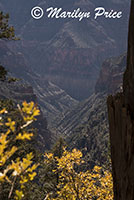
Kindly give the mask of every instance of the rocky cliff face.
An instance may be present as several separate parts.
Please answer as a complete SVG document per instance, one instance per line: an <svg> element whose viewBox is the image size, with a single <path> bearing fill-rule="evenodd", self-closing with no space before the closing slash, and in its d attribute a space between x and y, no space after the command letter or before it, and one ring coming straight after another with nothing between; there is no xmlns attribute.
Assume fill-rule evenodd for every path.
<svg viewBox="0 0 134 200"><path fill-rule="evenodd" d="M118 94L115 96L110 96L108 99L108 111L109 115L110 133L111 146L112 164L113 169L114 191L114 200L133 200L134 198L134 142L134 99L133 101L134 95L134 1L132 0L129 29L128 51L127 62L127 69L124 76L123 85L123 92Z"/></svg>
<svg viewBox="0 0 134 200"><path fill-rule="evenodd" d="M67 140L68 144L70 148L80 148L83 153L88 161L92 160L92 164L96 162L103 164L107 161L108 156L109 136L109 131L108 120L106 100L108 95L122 90L122 85L123 73L125 69L126 59L126 53L124 55L114 58L107 59L103 64L101 69L100 76L98 80L96 85L96 89L95 93L85 100L81 102L72 109L56 118L53 122L53 126L59 133L64 134Z"/></svg>
<svg viewBox="0 0 134 200"><path fill-rule="evenodd" d="M96 60L97 53L93 52L92 48L86 49L78 48L80 49L62 48L56 48L54 47L49 49L50 50L46 49L44 51L40 52L40 62L36 60L38 68L38 73L40 73L41 77L53 83L67 92L69 95L78 100L84 99L88 97L93 93L94 89L93 84L94 86L99 72L99 71ZM100 48L98 46L98 53L101 48L102 48L100 45ZM34 65L35 67L35 62Z"/></svg>
<svg viewBox="0 0 134 200"><path fill-rule="evenodd" d="M25 82L32 86L35 95L36 95L39 104L45 117L47 118L48 122L48 124L50 124L54 117L74 106L79 102L70 96L63 90L54 84L44 78L39 74L34 72L34 71L29 65L27 60L23 54L23 53L11 50L8 46L7 42L0 40L0 61L3 66L6 66L6 68L12 75L21 79L25 80Z"/></svg>
<svg viewBox="0 0 134 200"><path fill-rule="evenodd" d="M62 113L58 118L53 120L53 126L56 126L57 130L62 133L66 135L70 134L81 124L85 125L89 122L88 121L92 119L94 114L97 115L97 113L100 114L98 110L102 110L104 109L106 113L106 107L103 105L106 104L106 97L107 95L116 93L118 91L122 91L122 84L123 74L125 70L126 66L126 54L123 55L118 57L107 59L102 65L102 66L98 80L95 87L95 93L85 100L75 105L72 109L68 109L67 111Z"/></svg>
<svg viewBox="0 0 134 200"><path fill-rule="evenodd" d="M9 83L6 81L2 82L1 80L0 82L0 100L6 99L10 99L11 100L15 103L18 104L18 103L22 103L22 101L26 101L28 102L33 101L36 103L38 103L37 96L34 94L33 89L33 88L24 81L19 81L11 83ZM39 150L44 151L44 149L49 149L51 144L52 144L52 133L48 130L47 126L47 122L45 117L43 115L42 110L40 115L41 116L39 116L35 126L36 127L38 132L38 136L37 137L38 141L36 144Z"/></svg>
<svg viewBox="0 0 134 200"><path fill-rule="evenodd" d="M108 94L113 94L117 92L122 90L123 89L122 84L122 80L123 76L126 66L126 54L124 54L119 57L107 59L103 64L101 70L97 83L95 87L95 91L96 93L100 92L104 92Z"/></svg>
<svg viewBox="0 0 134 200"><path fill-rule="evenodd" d="M21 3L16 0L11 1L9 0L5 1L1 0L3 10L10 13L11 17L11 22L15 27L17 33L21 38L20 44L18 46L15 44L11 45L11 48L15 48L24 54L30 65L35 71L40 73L41 76L66 91L69 95L78 100L82 100L89 97L94 91L94 87L100 71L100 65L106 58L119 55L126 51L127 37L127 28L129 4L129 0L123 1L117 0L119 1L111 0L113 1L102 0L100 5L100 0L68 0L67 2L60 0L44 0L46 1L39 0L38 2L35 0L24 0ZM95 7L104 6L107 10L114 9L123 11L123 17L119 20L106 19L103 17L98 20L90 19L79 22L78 20L62 20L48 19L45 15L42 19L38 21L31 18L30 13L31 8L38 4L45 10L50 6L57 7L61 7L66 10L73 10L79 7L83 10L90 10L93 14Z"/></svg>
<svg viewBox="0 0 134 200"><path fill-rule="evenodd" d="M30 75L32 79L32 81L30 81L30 85L31 83L34 89L34 92L36 95L38 99L39 104L42 109L42 111L47 119L49 127L51 128L52 124L56 117L62 113L68 112L67 111L67 110L77 105L78 103L78 101L74 99L70 96L63 90L54 84L48 81L41 78L41 76L36 74L36 76L32 75Z"/></svg>

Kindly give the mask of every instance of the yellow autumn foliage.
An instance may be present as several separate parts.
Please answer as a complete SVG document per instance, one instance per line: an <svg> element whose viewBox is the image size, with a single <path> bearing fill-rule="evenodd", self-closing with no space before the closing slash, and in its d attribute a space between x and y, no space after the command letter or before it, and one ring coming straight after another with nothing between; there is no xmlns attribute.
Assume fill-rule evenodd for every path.
<svg viewBox="0 0 134 200"><path fill-rule="evenodd" d="M83 163L82 157L82 153L78 150L75 149L70 152L69 152L65 149L61 158L55 158L57 161L57 166L58 164L57 170L53 170L53 172L59 174L59 178L58 189L57 194L54 194L55 198L51 197L52 196L48 194L47 198L45 199L52 200L95 200L93 199L100 200L112 200L113 198L113 184L111 172L102 169L102 167L96 166L91 170L85 171L87 172L80 171L76 168ZM52 154L48 155L47 153L47 158L51 160L52 158Z"/></svg>
<svg viewBox="0 0 134 200"><path fill-rule="evenodd" d="M18 105L18 110L22 119L23 124L19 125L10 117L8 117L8 113L5 108L0 111L0 130L3 130L0 134L0 166L2 170L0 172L0 182L8 181L11 185L11 189L9 194L8 199L11 199L12 194L14 190L14 184L18 177L20 185L20 190L16 190L15 193L14 199L19 200L21 200L24 196L23 190L25 187L25 183L29 181L32 181L36 175L35 169L39 166L35 164L34 165L32 160L34 156L33 155L32 153L27 154L24 158L19 158L19 157L15 160L9 160L18 149L17 147L13 145L10 149L8 147L12 141L10 135L14 134L16 142L18 140L30 140L33 135L33 133L29 133L26 129L32 122L36 120L36 116L38 116L40 112L36 105L32 102L28 103L23 101L22 106ZM12 173L10 177L9 179L8 174L9 170ZM8 166L5 164L9 162ZM12 178L13 181L11 181L11 176Z"/></svg>

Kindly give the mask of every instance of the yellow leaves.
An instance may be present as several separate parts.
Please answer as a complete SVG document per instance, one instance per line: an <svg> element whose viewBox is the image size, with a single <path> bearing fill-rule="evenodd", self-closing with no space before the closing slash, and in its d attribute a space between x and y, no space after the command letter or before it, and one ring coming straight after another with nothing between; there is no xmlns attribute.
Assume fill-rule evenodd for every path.
<svg viewBox="0 0 134 200"><path fill-rule="evenodd" d="M1 133L0 140L0 156L2 154L6 147L8 142L7 138L8 134L9 136L10 130L6 130L8 131L4 134L5 133Z"/></svg>
<svg viewBox="0 0 134 200"><path fill-rule="evenodd" d="M113 185L112 174L108 171L104 171L104 175L102 176L101 176L100 180L101 188L100 193L102 197L103 195L103 198L100 198L98 199L100 200L104 199L105 196L105 199L109 200L112 200L113 198Z"/></svg>
<svg viewBox="0 0 134 200"><path fill-rule="evenodd" d="M1 173L0 171L0 180L1 182L4 181L5 175L6 177L5 173Z"/></svg>
<svg viewBox="0 0 134 200"><path fill-rule="evenodd" d="M37 169L38 165L39 164L33 164L32 166L32 160L33 156L31 152L30 154L27 154L26 158L24 158L22 162L19 162L19 165L21 166L19 166L21 170L20 174L21 172L21 174L25 172L25 175L21 175L20 186L21 184L21 189L24 189L24 184L28 182L29 181L33 181L33 180L37 174L35 171Z"/></svg>
<svg viewBox="0 0 134 200"><path fill-rule="evenodd" d="M45 157L46 155L47 159L52 159L53 158L53 154L51 153L47 154L46 152Z"/></svg>
<svg viewBox="0 0 134 200"><path fill-rule="evenodd" d="M33 160L33 156L34 157L32 152L26 155L26 159L29 161L31 161L32 158Z"/></svg>
<svg viewBox="0 0 134 200"><path fill-rule="evenodd" d="M16 200L20 200L24 197L23 190L25 186L25 185L28 181L32 181L36 175L35 171L38 166L37 164L33 164L33 160L32 162L33 157L34 157L32 153L27 154L24 158L20 159L19 157L15 160L10 161L9 158L11 158L17 150L20 150L14 145L10 145L12 144L11 142L15 143L18 140L31 140L33 133L29 132L27 128L32 122L36 120L35 116L38 116L40 112L36 105L32 101L31 103L23 102L22 107L18 105L18 110L22 119L22 122L15 121L10 118L12 117L7 117L11 114L6 111L6 109L2 109L0 112L0 127L3 133L0 133L0 167L4 168L5 163L11 162L2 170L4 171L0 171L0 182L5 181L7 181L13 185L15 184L10 181L8 175L8 170L12 172L11 176L16 180L16 178L19 178L20 182L19 180L21 190L16 190L16 194L15 198Z"/></svg>
<svg viewBox="0 0 134 200"><path fill-rule="evenodd" d="M34 102L27 103L25 100L22 104L23 106L22 111L28 114L31 114L31 112L34 106Z"/></svg>
<svg viewBox="0 0 134 200"><path fill-rule="evenodd" d="M16 194L15 199L17 200L21 200L24 196L23 191L16 190Z"/></svg>
<svg viewBox="0 0 134 200"><path fill-rule="evenodd" d="M8 112L6 110L5 108L0 111L0 115Z"/></svg>
<svg viewBox="0 0 134 200"><path fill-rule="evenodd" d="M0 172L0 182L4 182L4 180L5 180L10 183L11 183L11 182L7 176L8 175L6 175L9 169L8 170L8 166L3 172Z"/></svg>
<svg viewBox="0 0 134 200"><path fill-rule="evenodd" d="M32 181L37 174L38 173L34 172L33 173L28 175L31 181Z"/></svg>
<svg viewBox="0 0 134 200"><path fill-rule="evenodd" d="M24 197L23 190L26 187L23 185L29 181L33 181L33 180L37 174L35 171L38 166L37 164L31 164L33 163L32 158L33 160L33 155L34 154L30 153L26 155L26 158L23 158L21 161L19 157L16 161L17 162L12 161L12 163L9 167L10 170L13 170L12 175L12 176L16 176L16 177L20 176L20 185L21 191L17 190L16 193L15 199L21 199L23 194Z"/></svg>
<svg viewBox="0 0 134 200"><path fill-rule="evenodd" d="M23 140L28 139L26 140L31 140L31 138L33 135L33 133L28 133L24 131L23 130L23 134L21 133L19 133L16 137L17 140Z"/></svg>
<svg viewBox="0 0 134 200"><path fill-rule="evenodd" d="M15 163L13 160L12 163L9 167L9 169L12 169L13 171L12 175L15 176L21 175L21 174L25 172L26 173L27 173L30 178L30 180L34 180L33 179L36 175L36 173L34 172L38 166L39 165L35 164L32 165L33 154L31 153L30 153L26 155L26 158L23 158L22 161L18 158ZM23 181L25 180L21 180L21 184Z"/></svg>
<svg viewBox="0 0 134 200"><path fill-rule="evenodd" d="M104 200L112 200L113 198L113 187L112 176L110 172L108 171L103 171L103 169L99 166L95 166L92 170L84 172L79 172L75 170L74 166L79 165L82 163L82 153L79 151L75 149L70 152L69 152L65 149L61 158L54 158L57 160L58 164L58 170L60 171L54 170L52 171L57 174L59 174L59 182L58 186L57 197L52 199L59 200L74 200L78 199L83 200L91 199ZM47 154L48 159L53 157L53 154ZM47 198L51 199L51 197Z"/></svg>
<svg viewBox="0 0 134 200"><path fill-rule="evenodd" d="M24 187L24 184L28 182L29 180L32 181L33 181L33 180L37 174L35 171L37 169L38 165L39 164L34 164L30 167L29 168L30 164L27 168L27 171L25 168L26 175L24 176L21 175L21 181L20 179L21 189L25 188ZM26 165L25 166L26 168Z"/></svg>
<svg viewBox="0 0 134 200"><path fill-rule="evenodd" d="M40 113L40 112L38 108L36 107L38 106L35 106L34 102L27 103L25 100L22 105L23 106L22 109L20 109L21 112L24 120L25 122L35 120L37 119L35 117L41 114Z"/></svg>
<svg viewBox="0 0 134 200"><path fill-rule="evenodd" d="M8 127L9 127L12 132L16 131L15 130L15 121L12 121L11 118L8 118L8 122L4 124Z"/></svg>
<svg viewBox="0 0 134 200"><path fill-rule="evenodd" d="M101 167L97 166L95 166L93 170L95 172L100 173L101 171Z"/></svg>
<svg viewBox="0 0 134 200"><path fill-rule="evenodd" d="M49 164L50 162L51 164L52 160L54 160L54 157L52 153L45 153L44 157L45 159L45 163Z"/></svg>
<svg viewBox="0 0 134 200"><path fill-rule="evenodd" d="M1 111L0 109L0 126L4 126L3 125L2 121L3 119L2 115L6 113L7 113L6 109L2 109Z"/></svg>
<svg viewBox="0 0 134 200"><path fill-rule="evenodd" d="M7 134L3 134L3 132L0 137L0 155L1 155L6 147L7 143L8 143L7 138Z"/></svg>
<svg viewBox="0 0 134 200"><path fill-rule="evenodd" d="M39 165L40 164L34 164L32 167L27 169L26 172L30 172L31 173L35 170L36 170Z"/></svg>
<svg viewBox="0 0 134 200"><path fill-rule="evenodd" d="M62 169L66 168L68 171L73 170L74 164L80 165L80 164L82 160L81 161L82 153L78 150L75 149L71 152L67 152L69 151L64 150L63 155L61 158L56 158L58 162L58 169Z"/></svg>
<svg viewBox="0 0 134 200"><path fill-rule="evenodd" d="M7 147L7 145L9 141L8 142L7 137L10 132L11 131L7 131L6 133L1 135L0 138L0 166L3 166L7 160L8 159L16 152L17 148L17 147L14 146L10 149L12 150L5 151L5 150Z"/></svg>
<svg viewBox="0 0 134 200"><path fill-rule="evenodd" d="M21 176L20 184L23 185L28 182L28 178L24 176ZM25 188L23 186L20 188Z"/></svg>
<svg viewBox="0 0 134 200"><path fill-rule="evenodd" d="M0 156L0 166L3 166L10 157L17 151L17 147L14 146L10 149L12 150L6 151L3 155L3 152Z"/></svg>
<svg viewBox="0 0 134 200"><path fill-rule="evenodd" d="M76 157L81 158L82 156L82 155L81 151L77 150L78 149L73 149L72 152L75 156Z"/></svg>

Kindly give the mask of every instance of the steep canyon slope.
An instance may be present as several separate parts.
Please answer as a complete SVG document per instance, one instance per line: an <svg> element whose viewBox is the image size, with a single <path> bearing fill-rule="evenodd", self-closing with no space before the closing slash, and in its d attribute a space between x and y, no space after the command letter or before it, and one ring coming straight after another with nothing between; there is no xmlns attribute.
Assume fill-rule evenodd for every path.
<svg viewBox="0 0 134 200"><path fill-rule="evenodd" d="M6 42L2 40L0 40L0 63L7 69L9 73L12 73L12 76L25 80L25 82L32 86L35 94L37 98L43 113L49 122L50 121L57 115L58 115L62 112L66 112L65 111L78 103L78 101L74 99L70 96L63 90L54 84L42 78L41 75L36 72L29 65L29 61L25 58L24 54L18 51L13 50L8 47L8 42Z"/></svg>
<svg viewBox="0 0 134 200"><path fill-rule="evenodd" d="M107 161L109 152L109 127L108 122L107 103L106 105L107 99L108 94L114 94L122 91L122 82L123 74L125 70L126 66L126 54L122 55L123 56L108 59L103 63L99 78L96 85L96 91L93 95L83 102L78 104L74 109L67 113L57 126L57 128L60 132L65 134L68 143L70 148L76 147L82 150L83 154L85 155L87 160L93 164L98 163L103 164Z"/></svg>
<svg viewBox="0 0 134 200"><path fill-rule="evenodd" d="M11 108L12 104L14 106L17 104L21 104L23 100L24 101L30 102L32 101L38 104L38 101L36 96L33 91L33 88L28 84L24 81L9 82L7 81L0 81L0 99L1 101L6 100L10 106ZM49 149L52 143L53 134L48 130L47 123L46 119L41 110L40 115L38 118L38 121L34 123L34 128L35 126L38 133L36 138L37 139L36 146L39 150L44 151L44 149Z"/></svg>
<svg viewBox="0 0 134 200"><path fill-rule="evenodd" d="M98 20L90 19L85 19L80 22L77 20L61 20L49 19L45 16L40 20L33 20L30 14L31 8L37 5L37 0L24 0L21 3L16 0L12 3L8 0L7 1L1 0L1 8L5 11L10 13L11 19L11 23L15 26L16 32L21 38L21 41L15 44L10 42L10 48L23 53L31 68L36 72L40 73L41 77L51 82L64 90L72 97L78 100L82 100L89 97L94 91L94 87L100 71L100 65L106 58L119 55L126 51L127 41L127 29L129 5L129 0L123 1L117 1L113 0L109 2L106 0L101 1L87 0L70 0L66 2L61 0L39 0L38 3L45 11L49 6L57 7L61 7L66 10L73 10L79 7L84 11L89 10L93 13L95 7L102 6L107 10L114 9L123 11L123 17L119 20L106 19L102 18Z"/></svg>
<svg viewBox="0 0 134 200"><path fill-rule="evenodd" d="M85 100L79 103L70 110L69 108L67 112L61 114L57 119L55 118L53 122L53 126L62 134L69 135L80 125L86 125L88 121L89 120L87 119L92 120L92 114L96 113L97 116L98 110L102 109L106 110L106 99L102 97L109 95L107 94L113 94L117 92L122 90L122 79L123 75L126 65L126 54L124 54L120 56L107 59L102 65L101 71L95 87L95 93ZM101 102L105 99L105 100L100 107L101 103Z"/></svg>

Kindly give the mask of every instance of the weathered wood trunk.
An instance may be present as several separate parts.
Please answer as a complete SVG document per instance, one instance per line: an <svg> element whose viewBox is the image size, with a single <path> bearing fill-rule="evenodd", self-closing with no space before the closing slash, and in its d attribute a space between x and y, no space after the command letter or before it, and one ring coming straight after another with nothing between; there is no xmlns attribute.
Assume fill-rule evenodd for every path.
<svg viewBox="0 0 134 200"><path fill-rule="evenodd" d="M112 96L108 97L108 106L109 124L110 132L111 148L112 166L113 170L114 190L114 200L134 200L134 0L132 0L131 6L130 19L129 27L128 50L127 63L127 67L126 71L124 75L123 86L123 93L118 94L114 97Z"/></svg>

